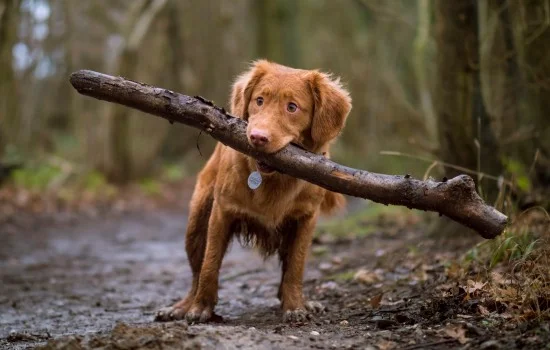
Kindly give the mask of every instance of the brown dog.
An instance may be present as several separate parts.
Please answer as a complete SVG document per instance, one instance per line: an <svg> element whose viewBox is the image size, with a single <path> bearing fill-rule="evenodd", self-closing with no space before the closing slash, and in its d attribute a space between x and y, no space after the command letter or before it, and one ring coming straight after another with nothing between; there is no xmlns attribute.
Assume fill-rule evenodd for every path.
<svg viewBox="0 0 550 350"><path fill-rule="evenodd" d="M245 242L254 244L266 257L278 252L282 265L282 277L278 293L286 321L302 321L313 311L324 309L319 303L305 302L302 292L302 283L306 257L311 243L315 225L320 212L327 213L345 205L344 197L307 182L277 172L268 166L219 143L199 176L190 204L190 212L186 236L186 250L193 274L192 286L186 298L158 312L157 320L166 321L186 318L189 322L205 322L215 317L213 311L218 299L218 277L223 257L233 236L237 235ZM231 94L231 113L248 121L247 138L252 146L269 153L276 152L292 142L316 153L328 153L330 142L336 138L342 129L351 107L351 100L347 91L328 75L317 71L298 70L261 60L254 63L249 71L238 77ZM262 182L256 190L247 185L248 176L255 171L260 171Z"/></svg>

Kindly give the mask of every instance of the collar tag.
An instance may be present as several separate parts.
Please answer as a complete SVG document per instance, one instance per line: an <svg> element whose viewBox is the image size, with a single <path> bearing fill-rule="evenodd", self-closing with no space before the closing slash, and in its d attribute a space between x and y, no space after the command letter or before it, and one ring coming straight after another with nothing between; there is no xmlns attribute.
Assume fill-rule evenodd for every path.
<svg viewBox="0 0 550 350"><path fill-rule="evenodd" d="M257 189L261 184L262 182L262 177L259 171L254 171L249 175L248 180L248 187L253 190Z"/></svg>

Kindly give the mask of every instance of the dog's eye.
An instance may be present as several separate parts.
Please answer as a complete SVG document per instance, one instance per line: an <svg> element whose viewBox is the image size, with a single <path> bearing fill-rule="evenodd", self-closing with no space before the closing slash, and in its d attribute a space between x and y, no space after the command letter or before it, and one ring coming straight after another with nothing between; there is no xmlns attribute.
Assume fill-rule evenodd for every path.
<svg viewBox="0 0 550 350"><path fill-rule="evenodd" d="M298 107L296 104L291 102L287 106L287 111L291 113L293 113L297 111Z"/></svg>
<svg viewBox="0 0 550 350"><path fill-rule="evenodd" d="M263 97L257 97L256 100L256 102L258 106L262 106L264 101Z"/></svg>

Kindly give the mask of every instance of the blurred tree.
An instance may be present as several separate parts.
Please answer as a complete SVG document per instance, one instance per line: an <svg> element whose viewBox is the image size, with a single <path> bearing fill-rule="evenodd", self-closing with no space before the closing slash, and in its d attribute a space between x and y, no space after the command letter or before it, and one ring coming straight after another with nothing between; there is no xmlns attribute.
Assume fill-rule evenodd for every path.
<svg viewBox="0 0 550 350"><path fill-rule="evenodd" d="M507 170L521 168L531 175L529 186L548 183L548 75L547 53L549 0L525 1L362 0L346 1L316 0L230 1L220 0L99 0L78 2L65 0L0 0L0 148L9 141L35 159L54 153L90 168L101 169L112 179L121 182L150 175L165 161L180 162L190 175L203 164L214 144L211 139L190 128L141 117L139 112L78 96L67 83L66 76L73 70L83 68L121 75L192 95L201 95L225 106L232 80L254 59L265 57L287 65L335 72L351 91L355 105L343 134L331 153L337 161L379 172L424 174L427 166L413 158L396 159L378 156L382 149L418 154L434 154L440 142L438 157L447 162L496 175L501 173L501 159ZM480 183L485 196L494 197L495 181ZM530 171L536 153L538 160Z"/></svg>
<svg viewBox="0 0 550 350"><path fill-rule="evenodd" d="M550 111L550 85L546 81L550 75L550 68L547 42L550 38L550 1L528 1L520 2L505 0L480 2L480 33L484 40L480 43L481 57L481 73L484 99L499 145L500 153L492 155L502 159L506 167L507 175L516 179L517 187L515 191L523 205L538 203L544 205L544 188L550 185L550 127L548 115Z"/></svg>
<svg viewBox="0 0 550 350"><path fill-rule="evenodd" d="M526 137L520 137L521 142L517 142L518 157L528 170L533 184L542 193L536 193L535 202L542 203L548 208L550 208L550 166L550 15L550 0L537 1L527 0L521 2L509 1L510 11L514 19L512 23L520 30L516 37L518 48L518 67L524 88L519 91L522 101L520 106L521 122L516 125L515 131L522 130L519 124L526 125L531 131ZM516 135L510 134L508 140L513 139Z"/></svg>
<svg viewBox="0 0 550 350"><path fill-rule="evenodd" d="M299 42L298 23L301 2L292 0L281 0L277 1L256 1L258 27L257 44L259 56L286 65L296 67L300 67L300 55L301 47Z"/></svg>
<svg viewBox="0 0 550 350"><path fill-rule="evenodd" d="M437 85L435 98L438 123L439 146L438 156L442 161L488 174L499 175L502 169L497 145L481 92L478 16L478 2L474 0L459 0L453 1L437 0L436 4L437 78ZM484 181L481 187L482 177L478 175L475 179L478 185L478 189L482 188L485 196L492 200L496 198L498 190L495 181ZM451 168L446 168L445 172L448 177L453 177L463 172Z"/></svg>
<svg viewBox="0 0 550 350"><path fill-rule="evenodd" d="M4 147L9 143L16 141L19 130L19 104L17 82L15 78L13 67L13 57L12 50L18 38L17 33L20 4L20 0L4 0L0 5L0 157L2 157L4 151Z"/></svg>
<svg viewBox="0 0 550 350"><path fill-rule="evenodd" d="M125 31L123 47L120 56L118 64L119 75L126 77L132 77L136 76L139 57L139 49L148 31L156 17L166 4L167 0L152 0L150 1L135 1L130 8L127 21L127 27ZM111 125L109 129L109 137L108 141L112 152L107 163L103 164L103 168L109 179L119 183L127 181L136 175L133 169L133 160L130 148L131 137L130 132L130 110L125 107L116 105L111 108L112 116L109 116Z"/></svg>

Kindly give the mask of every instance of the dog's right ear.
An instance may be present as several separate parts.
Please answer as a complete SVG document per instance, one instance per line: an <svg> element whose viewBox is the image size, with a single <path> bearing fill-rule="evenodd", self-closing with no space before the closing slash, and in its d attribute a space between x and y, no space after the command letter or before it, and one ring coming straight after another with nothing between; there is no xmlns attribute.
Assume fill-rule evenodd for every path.
<svg viewBox="0 0 550 350"><path fill-rule="evenodd" d="M271 64L271 63L266 60L259 60L254 62L249 70L238 77L233 85L231 96L231 114L248 121L248 107L254 88L265 74L266 74Z"/></svg>

